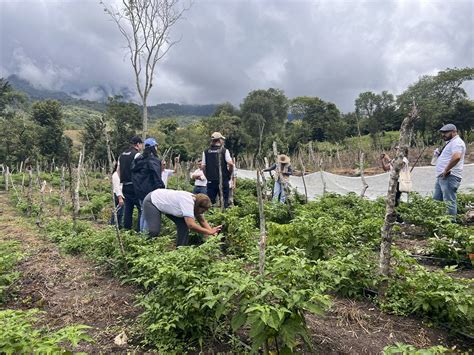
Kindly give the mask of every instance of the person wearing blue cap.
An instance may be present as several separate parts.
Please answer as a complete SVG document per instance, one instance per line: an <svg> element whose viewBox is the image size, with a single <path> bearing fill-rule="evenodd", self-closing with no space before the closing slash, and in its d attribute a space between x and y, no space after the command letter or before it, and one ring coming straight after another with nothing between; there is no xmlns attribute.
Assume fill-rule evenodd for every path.
<svg viewBox="0 0 474 355"><path fill-rule="evenodd" d="M132 169L132 179L136 194L140 202L140 206L143 206L143 201L147 194L157 189L165 188L165 184L162 180L161 162L157 156L157 141L153 138L147 138L144 142L145 148L142 155L138 157L133 161L131 171ZM147 228L145 219L142 213L140 220L140 231L144 232Z"/></svg>
<svg viewBox="0 0 474 355"><path fill-rule="evenodd" d="M466 150L466 146L464 142L457 133L457 127L453 124L445 124L440 130L443 140L447 142L440 152L436 154L437 158L436 163L436 180L433 199L446 202L449 215L456 216L457 212L457 199L456 194L461 182L464 162L464 158Z"/></svg>

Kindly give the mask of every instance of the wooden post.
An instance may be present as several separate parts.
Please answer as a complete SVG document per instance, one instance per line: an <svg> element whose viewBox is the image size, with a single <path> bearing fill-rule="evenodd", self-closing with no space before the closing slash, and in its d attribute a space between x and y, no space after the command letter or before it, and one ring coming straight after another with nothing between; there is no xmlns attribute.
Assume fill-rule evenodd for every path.
<svg viewBox="0 0 474 355"><path fill-rule="evenodd" d="M28 175L29 179L28 184L29 182L28 193L27 201L28 199L27 216L29 217L31 216L32 206L33 201L32 198L32 192L33 178L31 166L28 170Z"/></svg>
<svg viewBox="0 0 474 355"><path fill-rule="evenodd" d="M76 215L76 216L79 214L80 208L79 194L80 188L81 176L81 172L83 160L84 145L83 148L80 153L78 162L76 178L76 185L74 191L74 204L73 208Z"/></svg>
<svg viewBox="0 0 474 355"><path fill-rule="evenodd" d="M218 151L218 159L219 179L219 198L221 211L224 211L225 209L224 203L223 188L223 184L222 165L222 161L221 157L223 150L223 148L222 145Z"/></svg>
<svg viewBox="0 0 474 355"><path fill-rule="evenodd" d="M392 238L391 231L396 220L395 203L396 189L399 177L399 173L403 166L404 150L409 148L410 138L414 123L419 114L415 102L413 104L412 110L402 122L400 130L399 147L396 158L392 164L393 167L390 173L389 185L386 200L386 209L384 223L381 233L382 238L381 242L379 262L379 274L384 277L384 281L380 283L379 294L383 299L388 285L388 277L390 273L391 250Z"/></svg>
<svg viewBox="0 0 474 355"><path fill-rule="evenodd" d="M111 183L110 185L112 200L113 211L115 224L115 228L116 236L119 246L122 257L126 256L125 255L125 250L123 241L120 232L119 223L117 215L117 209L115 203L115 197L114 193L113 184ZM106 141L107 153L109 168L109 172L111 173L113 169L113 163L109 137L106 126L105 121L101 118L104 128L104 133Z"/></svg>
<svg viewBox="0 0 474 355"><path fill-rule="evenodd" d="M305 195L305 200L306 204L308 202L308 198L307 187L305 181L305 167L300 153L299 155L299 159L301 167L302 179L304 187Z"/></svg>
<svg viewBox="0 0 474 355"><path fill-rule="evenodd" d="M264 275L265 263L265 255L267 235L266 232L265 220L264 207L262 195L262 182L261 178L263 174L259 168L257 171L257 194L259 210L260 231L259 250L259 272L262 277Z"/></svg>
<svg viewBox="0 0 474 355"><path fill-rule="evenodd" d="M365 179L364 172L364 153L362 152L360 152L359 166L360 170L360 175L362 182L363 187L361 192L359 196L364 197L365 195L365 193L369 186L366 181Z"/></svg>
<svg viewBox="0 0 474 355"><path fill-rule="evenodd" d="M9 166L6 166L4 177L5 185L5 191L8 192L9 190L9 174L10 176Z"/></svg>
<svg viewBox="0 0 474 355"><path fill-rule="evenodd" d="M319 165L320 178L321 178L323 186L323 194L324 196L327 192L327 185L324 177L323 166L323 160L324 159L320 158L319 162L318 166Z"/></svg>
<svg viewBox="0 0 474 355"><path fill-rule="evenodd" d="M63 165L61 171L60 189L59 208L58 213L58 217L61 217L62 215L62 210L65 204L64 198L65 188L65 168Z"/></svg>
<svg viewBox="0 0 474 355"><path fill-rule="evenodd" d="M36 222L35 222L38 227L41 227L41 219L43 211L44 201L44 195L46 186L46 182L47 181L43 180L42 185L40 191L40 200L39 209L36 218Z"/></svg>

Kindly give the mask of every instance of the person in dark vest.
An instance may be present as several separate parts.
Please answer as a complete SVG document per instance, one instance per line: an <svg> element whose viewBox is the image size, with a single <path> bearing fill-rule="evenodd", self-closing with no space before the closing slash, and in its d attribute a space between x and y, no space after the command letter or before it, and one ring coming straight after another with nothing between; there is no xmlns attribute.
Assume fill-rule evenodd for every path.
<svg viewBox="0 0 474 355"><path fill-rule="evenodd" d="M207 194L213 204L216 202L216 198L220 192L220 175L222 175L222 188L223 192L224 208L227 208L229 204L229 181L232 175L234 164L229 151L224 146L225 137L219 132L214 132L211 136L211 144L209 148L203 152L202 159L202 167L204 174L207 179ZM221 170L219 173L219 166Z"/></svg>
<svg viewBox="0 0 474 355"><path fill-rule="evenodd" d="M143 201L147 194L157 189L164 189L166 187L162 179L162 164L157 155L157 141L153 138L147 138L144 143L146 145L142 155L138 156L132 163L131 169L132 173L132 180L136 195L142 208ZM148 229L146 223L143 213L140 219L140 231L142 232Z"/></svg>
<svg viewBox="0 0 474 355"><path fill-rule="evenodd" d="M132 229L133 213L134 208L136 207L138 211L138 217L140 220L141 214L141 209L138 198L136 196L132 180L131 169L131 165L134 159L140 155L140 152L143 148L143 142L141 138L136 136L130 140L131 145L130 148L123 152L119 157L117 170L122 184L122 190L124 201L124 216L123 227L128 230ZM139 224L137 223L136 231L139 231Z"/></svg>

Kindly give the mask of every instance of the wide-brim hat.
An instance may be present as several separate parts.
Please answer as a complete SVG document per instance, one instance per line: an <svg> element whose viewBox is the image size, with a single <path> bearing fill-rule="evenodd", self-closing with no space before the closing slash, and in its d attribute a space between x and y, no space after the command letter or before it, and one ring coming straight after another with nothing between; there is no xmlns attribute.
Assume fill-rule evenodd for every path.
<svg viewBox="0 0 474 355"><path fill-rule="evenodd" d="M225 140L226 138L219 132L214 132L213 134L212 132L211 139L214 140L221 139Z"/></svg>
<svg viewBox="0 0 474 355"><path fill-rule="evenodd" d="M278 162L282 164L285 164L290 163L290 159L287 155L281 154L282 155L278 155Z"/></svg>

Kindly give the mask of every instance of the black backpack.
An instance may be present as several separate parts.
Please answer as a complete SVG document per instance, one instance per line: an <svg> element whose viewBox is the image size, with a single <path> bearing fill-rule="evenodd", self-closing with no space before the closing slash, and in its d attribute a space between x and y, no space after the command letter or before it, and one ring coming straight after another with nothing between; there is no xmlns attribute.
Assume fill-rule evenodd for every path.
<svg viewBox="0 0 474 355"><path fill-rule="evenodd" d="M161 177L161 161L153 155L150 156L146 157L141 156L134 159L131 166L133 186L138 199L143 200L147 194L159 188L166 188Z"/></svg>

